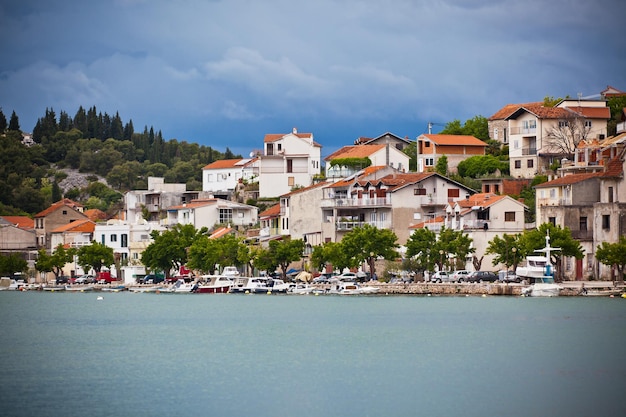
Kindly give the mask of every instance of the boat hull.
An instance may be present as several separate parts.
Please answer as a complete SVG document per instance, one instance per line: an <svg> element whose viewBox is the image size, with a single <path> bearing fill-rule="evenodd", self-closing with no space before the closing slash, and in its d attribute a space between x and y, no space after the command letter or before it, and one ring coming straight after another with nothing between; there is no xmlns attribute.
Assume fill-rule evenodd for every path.
<svg viewBox="0 0 626 417"><path fill-rule="evenodd" d="M216 293L228 293L230 290L231 286L229 285L227 286L219 286L215 287L211 286L198 286L196 290L192 292L199 293L209 294Z"/></svg>
<svg viewBox="0 0 626 417"><path fill-rule="evenodd" d="M559 285L550 283L538 283L530 285L526 290L525 288L524 295L534 297L555 297L559 295L561 288Z"/></svg>

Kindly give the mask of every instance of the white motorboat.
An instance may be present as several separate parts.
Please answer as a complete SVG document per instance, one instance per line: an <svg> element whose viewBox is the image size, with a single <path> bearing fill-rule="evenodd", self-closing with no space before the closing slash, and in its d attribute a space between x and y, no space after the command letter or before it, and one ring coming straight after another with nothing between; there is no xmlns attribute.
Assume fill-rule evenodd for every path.
<svg viewBox="0 0 626 417"><path fill-rule="evenodd" d="M306 283L296 283L291 285L288 291L288 293L295 294L304 295L313 293L316 289L316 288Z"/></svg>
<svg viewBox="0 0 626 417"><path fill-rule="evenodd" d="M331 287L328 292L329 294L350 295L357 295L374 294L379 291L379 287L367 286L362 286L355 282L336 280L331 281Z"/></svg>
<svg viewBox="0 0 626 417"><path fill-rule="evenodd" d="M255 288L254 293L285 293L289 290L290 284L285 282L281 279L275 278L268 278L262 286Z"/></svg>
<svg viewBox="0 0 626 417"><path fill-rule="evenodd" d="M530 285L522 290L522 295L536 297L553 297L558 296L562 287L554 282L554 270L551 261L551 252L560 250L560 248L554 248L550 246L550 241L549 233L546 234L546 246L542 249L536 251L539 252L545 252L544 256L528 256L526 267L517 267L516 274L522 279L530 281Z"/></svg>
<svg viewBox="0 0 626 417"><path fill-rule="evenodd" d="M222 275L204 275L200 278L202 278L203 283L196 284L192 290L192 292L203 293L228 293L234 282L229 277Z"/></svg>
<svg viewBox="0 0 626 417"><path fill-rule="evenodd" d="M186 283L184 279L178 279L174 284L172 287L174 293L191 293L193 289L195 284L190 282L191 283Z"/></svg>
<svg viewBox="0 0 626 417"><path fill-rule="evenodd" d="M234 281L232 286L230 290L231 293L254 293L257 288L266 287L265 279L258 277L237 277Z"/></svg>

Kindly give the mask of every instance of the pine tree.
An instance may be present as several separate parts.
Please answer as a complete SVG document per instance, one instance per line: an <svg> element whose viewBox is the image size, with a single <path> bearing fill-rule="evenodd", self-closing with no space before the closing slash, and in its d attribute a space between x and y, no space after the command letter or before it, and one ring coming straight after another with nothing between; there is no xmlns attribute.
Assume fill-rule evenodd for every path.
<svg viewBox="0 0 626 417"><path fill-rule="evenodd" d="M13 111L11 116L8 128L9 131L20 131L19 119L15 112L16 111Z"/></svg>
<svg viewBox="0 0 626 417"><path fill-rule="evenodd" d="M3 112L1 106L0 109L0 133L4 133L6 131L7 127L7 121L6 117Z"/></svg>

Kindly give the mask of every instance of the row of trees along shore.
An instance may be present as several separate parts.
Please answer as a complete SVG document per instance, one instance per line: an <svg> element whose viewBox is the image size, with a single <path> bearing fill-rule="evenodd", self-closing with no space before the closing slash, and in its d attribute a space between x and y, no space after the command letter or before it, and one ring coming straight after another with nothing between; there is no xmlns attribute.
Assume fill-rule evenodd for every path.
<svg viewBox="0 0 626 417"><path fill-rule="evenodd" d="M484 254L476 254L470 237L465 232L442 228L438 239L435 233L427 229L418 229L407 242L404 259L398 251L397 236L388 229L380 230L370 224L355 228L339 242L326 242L313 248L310 252L309 264L304 264L306 243L300 239L271 240L267 248L248 242L243 238L229 235L216 239L209 239L206 227L199 230L192 226L178 224L168 231L152 231L153 241L142 254L142 262L148 270L156 272L163 271L168 278L183 265L201 274L214 273L221 267L232 265L252 271L280 271L286 280L289 265L300 262L303 269L311 271L325 271L328 265L334 270L355 269L364 265L374 277L377 260L387 260L389 266L399 262L402 270L419 274L437 269L450 271L465 268L466 259L472 257L475 269L480 270ZM509 269L513 269L529 255L544 247L546 234L550 236L552 246L560 248L553 256L552 262L557 268L557 278L562 278L561 261L563 257L583 258L584 254L580 243L572 238L569 229L546 223L535 229L526 231L520 234L496 236L489 243L485 254L494 254L493 266L500 264ZM113 249L97 242L77 249L67 249L60 245L51 253L41 250L35 268L41 272L51 272L57 277L61 275L63 267L77 259L77 263L86 271L94 270L99 273L103 268L120 268L122 261L114 256ZM597 249L596 257L599 262L616 267L619 277L623 277L626 264L626 237L621 237L619 242L611 244L604 241ZM18 272L26 273L26 262L18 256L0 256L0 274L11 274ZM385 272L382 278L389 277Z"/></svg>

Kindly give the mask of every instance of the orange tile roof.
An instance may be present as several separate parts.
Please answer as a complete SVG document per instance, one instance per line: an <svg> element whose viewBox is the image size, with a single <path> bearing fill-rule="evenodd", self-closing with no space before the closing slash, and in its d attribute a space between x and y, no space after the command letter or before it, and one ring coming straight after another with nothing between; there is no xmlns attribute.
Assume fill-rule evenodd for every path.
<svg viewBox="0 0 626 417"><path fill-rule="evenodd" d="M393 190L410 184L414 184L432 176L436 174L433 172L425 172L423 173L404 173L390 174L378 179L369 179L360 180L358 184L364 185L368 183L371 184L382 184L388 186L390 190Z"/></svg>
<svg viewBox="0 0 626 417"><path fill-rule="evenodd" d="M93 233L95 229L95 223L88 219L80 219L82 220L77 220L60 226L51 231L53 233L74 232L89 233Z"/></svg>
<svg viewBox="0 0 626 417"><path fill-rule="evenodd" d="M507 118L521 107L530 105L541 104L541 102L530 102L532 103L514 104L508 104L499 110L487 120L503 120Z"/></svg>
<svg viewBox="0 0 626 417"><path fill-rule="evenodd" d="M264 137L264 143L269 143L277 141L283 138L288 135L292 134L302 139L312 139L313 136L312 133L301 133L297 132L299 133L276 134L266 134ZM313 140L313 144L318 147L321 147L321 145Z"/></svg>
<svg viewBox="0 0 626 417"><path fill-rule="evenodd" d="M275 217L279 215L280 213L280 204L275 204L262 212L259 214L259 218L266 218Z"/></svg>
<svg viewBox="0 0 626 417"><path fill-rule="evenodd" d="M233 168L236 166L241 164L241 161L245 161L246 160L239 158L241 159L227 159L214 161L213 163L207 165L202 169L216 169Z"/></svg>
<svg viewBox="0 0 626 417"><path fill-rule="evenodd" d="M90 210L85 210L84 214L91 220L94 221L102 220L106 220L107 216L108 215L104 212L98 209L88 209Z"/></svg>
<svg viewBox="0 0 626 417"><path fill-rule="evenodd" d="M217 229L209 236L209 239L215 239L220 238L228 234L233 232L235 230L232 228L226 227L222 227Z"/></svg>
<svg viewBox="0 0 626 417"><path fill-rule="evenodd" d="M428 225L431 224L443 223L445 219L445 217L443 216L439 216L429 220L413 225L414 226L409 226L409 229L419 229L423 228Z"/></svg>
<svg viewBox="0 0 626 417"><path fill-rule="evenodd" d="M591 173L571 174L543 183L536 185L535 188L545 188L557 186L570 185L585 181L592 178L597 177L602 175L602 173L595 172Z"/></svg>
<svg viewBox="0 0 626 417"><path fill-rule="evenodd" d="M596 119L610 119L611 116L609 107L565 107L567 109L574 112L585 118Z"/></svg>
<svg viewBox="0 0 626 417"><path fill-rule="evenodd" d="M334 159L345 158L363 158L368 157L384 148L387 145L381 144L377 145L351 145L345 146L336 151L323 159L326 161L330 161Z"/></svg>
<svg viewBox="0 0 626 417"><path fill-rule="evenodd" d="M12 224L21 229L34 229L34 220L26 216L0 216L6 221Z"/></svg>
<svg viewBox="0 0 626 417"><path fill-rule="evenodd" d="M464 208L479 207L487 207L505 198L505 195L498 195L491 193L479 193L472 195L468 198L464 199L458 201L459 206Z"/></svg>
<svg viewBox="0 0 626 417"><path fill-rule="evenodd" d="M191 202L169 207L168 210L172 211L176 210L187 209L194 209L212 205L218 202L218 199L202 199L192 200Z"/></svg>
<svg viewBox="0 0 626 417"><path fill-rule="evenodd" d="M315 183L306 187L300 188L283 195L280 197L287 197L313 189L317 188L322 187L328 184L324 181L320 181L320 182Z"/></svg>
<svg viewBox="0 0 626 417"><path fill-rule="evenodd" d="M435 134L424 134L420 136L426 137L432 142L439 146L446 145L452 145L475 146L479 146L486 147L488 144L473 136L467 135L457 135Z"/></svg>
<svg viewBox="0 0 626 417"><path fill-rule="evenodd" d="M69 207L73 209L81 208L84 206L69 199L66 198L54 203L46 209L36 214L35 217L44 217L53 212L63 207ZM75 211L79 212L78 210Z"/></svg>
<svg viewBox="0 0 626 417"><path fill-rule="evenodd" d="M609 160L605 166L605 170L602 174L602 177L622 177L624 172L623 169L624 162L618 158L614 158Z"/></svg>

